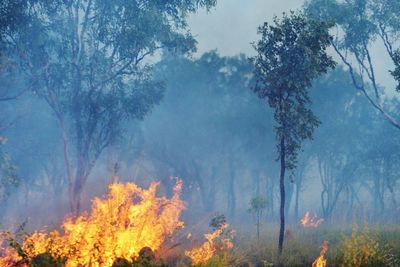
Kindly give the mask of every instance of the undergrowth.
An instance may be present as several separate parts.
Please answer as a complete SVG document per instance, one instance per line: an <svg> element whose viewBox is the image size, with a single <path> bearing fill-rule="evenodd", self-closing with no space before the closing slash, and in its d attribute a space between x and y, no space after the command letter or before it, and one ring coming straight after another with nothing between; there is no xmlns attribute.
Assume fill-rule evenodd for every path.
<svg viewBox="0 0 400 267"><path fill-rule="evenodd" d="M237 229L237 235L234 241L234 248L224 253L218 253L207 262L198 267L223 267L234 266L247 267L288 266L292 267L311 266L314 259L320 255L322 241L327 240L330 245L326 254L328 267L371 267L375 266L384 267L400 267L400 230L399 226L381 228L375 227L369 227L365 224L361 226L354 224L351 229L323 225L318 228L306 229L297 226L290 228L286 233L283 255L280 258L277 252L277 228L261 232L259 241L250 230ZM18 240L12 238L8 235L7 242L18 254L21 258L21 266L38 267L62 267L66 259L55 259L48 253L41 254L31 259L27 257ZM144 257L132 260L117 259L112 267L140 267L190 266L190 260L183 255L179 255L180 259L176 260L174 265L151 258Z"/></svg>

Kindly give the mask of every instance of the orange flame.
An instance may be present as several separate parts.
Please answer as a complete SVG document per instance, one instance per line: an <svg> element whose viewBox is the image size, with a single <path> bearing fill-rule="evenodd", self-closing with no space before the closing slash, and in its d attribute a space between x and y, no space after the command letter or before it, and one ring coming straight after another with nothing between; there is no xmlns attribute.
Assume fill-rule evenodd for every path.
<svg viewBox="0 0 400 267"><path fill-rule="evenodd" d="M183 227L183 223L179 218L185 203L179 198L183 183L178 179L174 188L174 194L170 199L156 196L159 183L152 183L148 189L143 189L132 183L123 184L118 182L109 185L109 191L106 199L95 198L92 204L92 210L91 214L82 215L75 219L69 218L62 225L63 233L56 231L48 233L36 232L26 237L22 246L29 259L46 252L57 258L66 258L65 267L89 266L96 267L111 267L115 259L122 258L129 260L136 258L143 247L149 247L154 251L160 248L166 237L172 234L175 230ZM6 264L12 261L16 262L20 259L15 252L7 249L0 260L0 267L11 266Z"/></svg>
<svg viewBox="0 0 400 267"><path fill-rule="evenodd" d="M212 233L206 234L204 236L206 240L202 245L191 250L185 251L185 255L191 259L193 265L202 265L208 262L218 249L224 250L233 249L233 244L229 238L222 238L219 245L214 241L219 237L220 237L225 230L229 225L224 223L220 228L216 230Z"/></svg>
<svg viewBox="0 0 400 267"><path fill-rule="evenodd" d="M320 218L318 220L318 217L316 213L315 213L313 217L310 216L310 212L307 211L303 218L300 221L301 225L304 227L308 228L313 227L315 228L322 224L324 221L324 219Z"/></svg>
<svg viewBox="0 0 400 267"><path fill-rule="evenodd" d="M328 249L328 242L325 240L324 240L322 245L322 249L320 253L320 256L315 259L312 265L312 267L326 267L327 260L325 259L325 255Z"/></svg>
<svg viewBox="0 0 400 267"><path fill-rule="evenodd" d="M0 258L0 267L11 267L15 266L17 262L21 260L22 258L21 259L16 251L10 248L5 248L7 249L2 249L2 251L0 255L4 255L4 256Z"/></svg>

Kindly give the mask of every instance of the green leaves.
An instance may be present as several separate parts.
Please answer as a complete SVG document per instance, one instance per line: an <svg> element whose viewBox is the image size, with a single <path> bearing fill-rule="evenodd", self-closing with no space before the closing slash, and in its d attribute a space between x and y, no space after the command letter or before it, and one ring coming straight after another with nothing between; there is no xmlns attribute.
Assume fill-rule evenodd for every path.
<svg viewBox="0 0 400 267"><path fill-rule="evenodd" d="M277 140L285 139L285 151L287 162L287 169L295 169L297 155L303 139L311 139L313 131L320 123L309 108L311 102L307 93L313 80L335 66L336 62L325 52L332 38L328 31L332 24L309 19L300 13L292 12L288 15L284 14L282 19L274 18L274 25L265 24L258 29L262 39L254 46L258 53L253 59L255 66L256 86L252 89L259 97L268 101L269 106L275 110L274 115L276 126Z"/></svg>
<svg viewBox="0 0 400 267"><path fill-rule="evenodd" d="M260 196L259 196L252 198L250 202L250 208L247 210L251 213L262 213L263 211L267 206L267 202L265 198Z"/></svg>
<svg viewBox="0 0 400 267"><path fill-rule="evenodd" d="M396 91L399 92L400 92L400 50L397 50L394 54L393 59L395 64L395 68L392 72L391 70L390 72L395 79L398 83L397 88L396 86Z"/></svg>

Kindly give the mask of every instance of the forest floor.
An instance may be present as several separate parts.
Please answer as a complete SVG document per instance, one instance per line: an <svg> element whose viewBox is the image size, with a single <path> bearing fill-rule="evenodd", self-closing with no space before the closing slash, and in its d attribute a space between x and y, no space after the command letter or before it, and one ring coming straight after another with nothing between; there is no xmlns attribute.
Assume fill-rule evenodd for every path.
<svg viewBox="0 0 400 267"><path fill-rule="evenodd" d="M202 267L226 267L230 266L245 267L283 267L287 266L292 267L300 266L315 267L387 267L400 267L400 225L371 226L363 225L343 226L324 224L314 228L304 228L298 225L287 227L283 252L280 257L277 248L278 226L262 225L258 240L255 226L248 226L237 227L233 230L228 230L209 243L203 243L203 251L198 251L201 263L193 264L193 257L189 258L186 251L190 246L184 243L179 243L163 251L157 251L154 260L147 261L147 256L142 260L130 262L125 260L114 262L113 267L164 267L168 266L175 267L191 266ZM43 254L27 265L16 265L19 266L60 267L65 265L53 261L47 254ZM225 238L230 238L232 247L223 246ZM198 240L204 241L204 235L194 234ZM14 265L4 264L0 259L0 267ZM32 265L36 261L41 263Z"/></svg>
<svg viewBox="0 0 400 267"><path fill-rule="evenodd" d="M256 236L256 229L237 229L234 241L234 248L227 252L217 253L205 266L213 267L226 266L297 266L322 267L347 266L352 267L357 266L396 267L400 266L400 225L386 226L362 226L364 225L342 226L342 227L325 224L315 228L288 227L285 237L284 249L280 258L278 255L277 244L278 228L261 231L259 241ZM323 259L319 265L313 265L313 262L323 253ZM327 249L324 253L322 247L324 243L328 245ZM179 261L173 265L185 266L184 262L179 263ZM249 230L255 230L250 233Z"/></svg>

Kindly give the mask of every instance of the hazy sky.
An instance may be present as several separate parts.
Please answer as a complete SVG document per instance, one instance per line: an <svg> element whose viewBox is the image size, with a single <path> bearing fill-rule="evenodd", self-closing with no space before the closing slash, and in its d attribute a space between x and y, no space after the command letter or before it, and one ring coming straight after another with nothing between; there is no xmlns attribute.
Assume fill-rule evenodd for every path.
<svg viewBox="0 0 400 267"><path fill-rule="evenodd" d="M251 55L255 53L251 43L258 40L257 27L266 21L271 22L274 15L281 16L282 12L287 12L291 10L296 10L302 7L304 0L218 0L218 5L209 12L202 10L189 17L189 23L191 30L198 42L198 55L213 49L217 49L220 54L226 56L232 56L241 53ZM394 68L388 57L383 57L383 46L375 46L372 51L374 56L373 60L375 65L379 83L388 88L393 88L389 91L389 95L394 95L395 83L393 77L389 74L388 70Z"/></svg>
<svg viewBox="0 0 400 267"><path fill-rule="evenodd" d="M202 10L196 14L192 15L189 19L189 24L193 33L198 41L198 52L201 53L217 48L221 55L235 55L241 52L247 54L254 53L250 43L258 39L257 32L257 27L266 21L271 21L275 14L279 16L285 11L296 10L302 6L303 0L219 0L217 6L209 12Z"/></svg>

